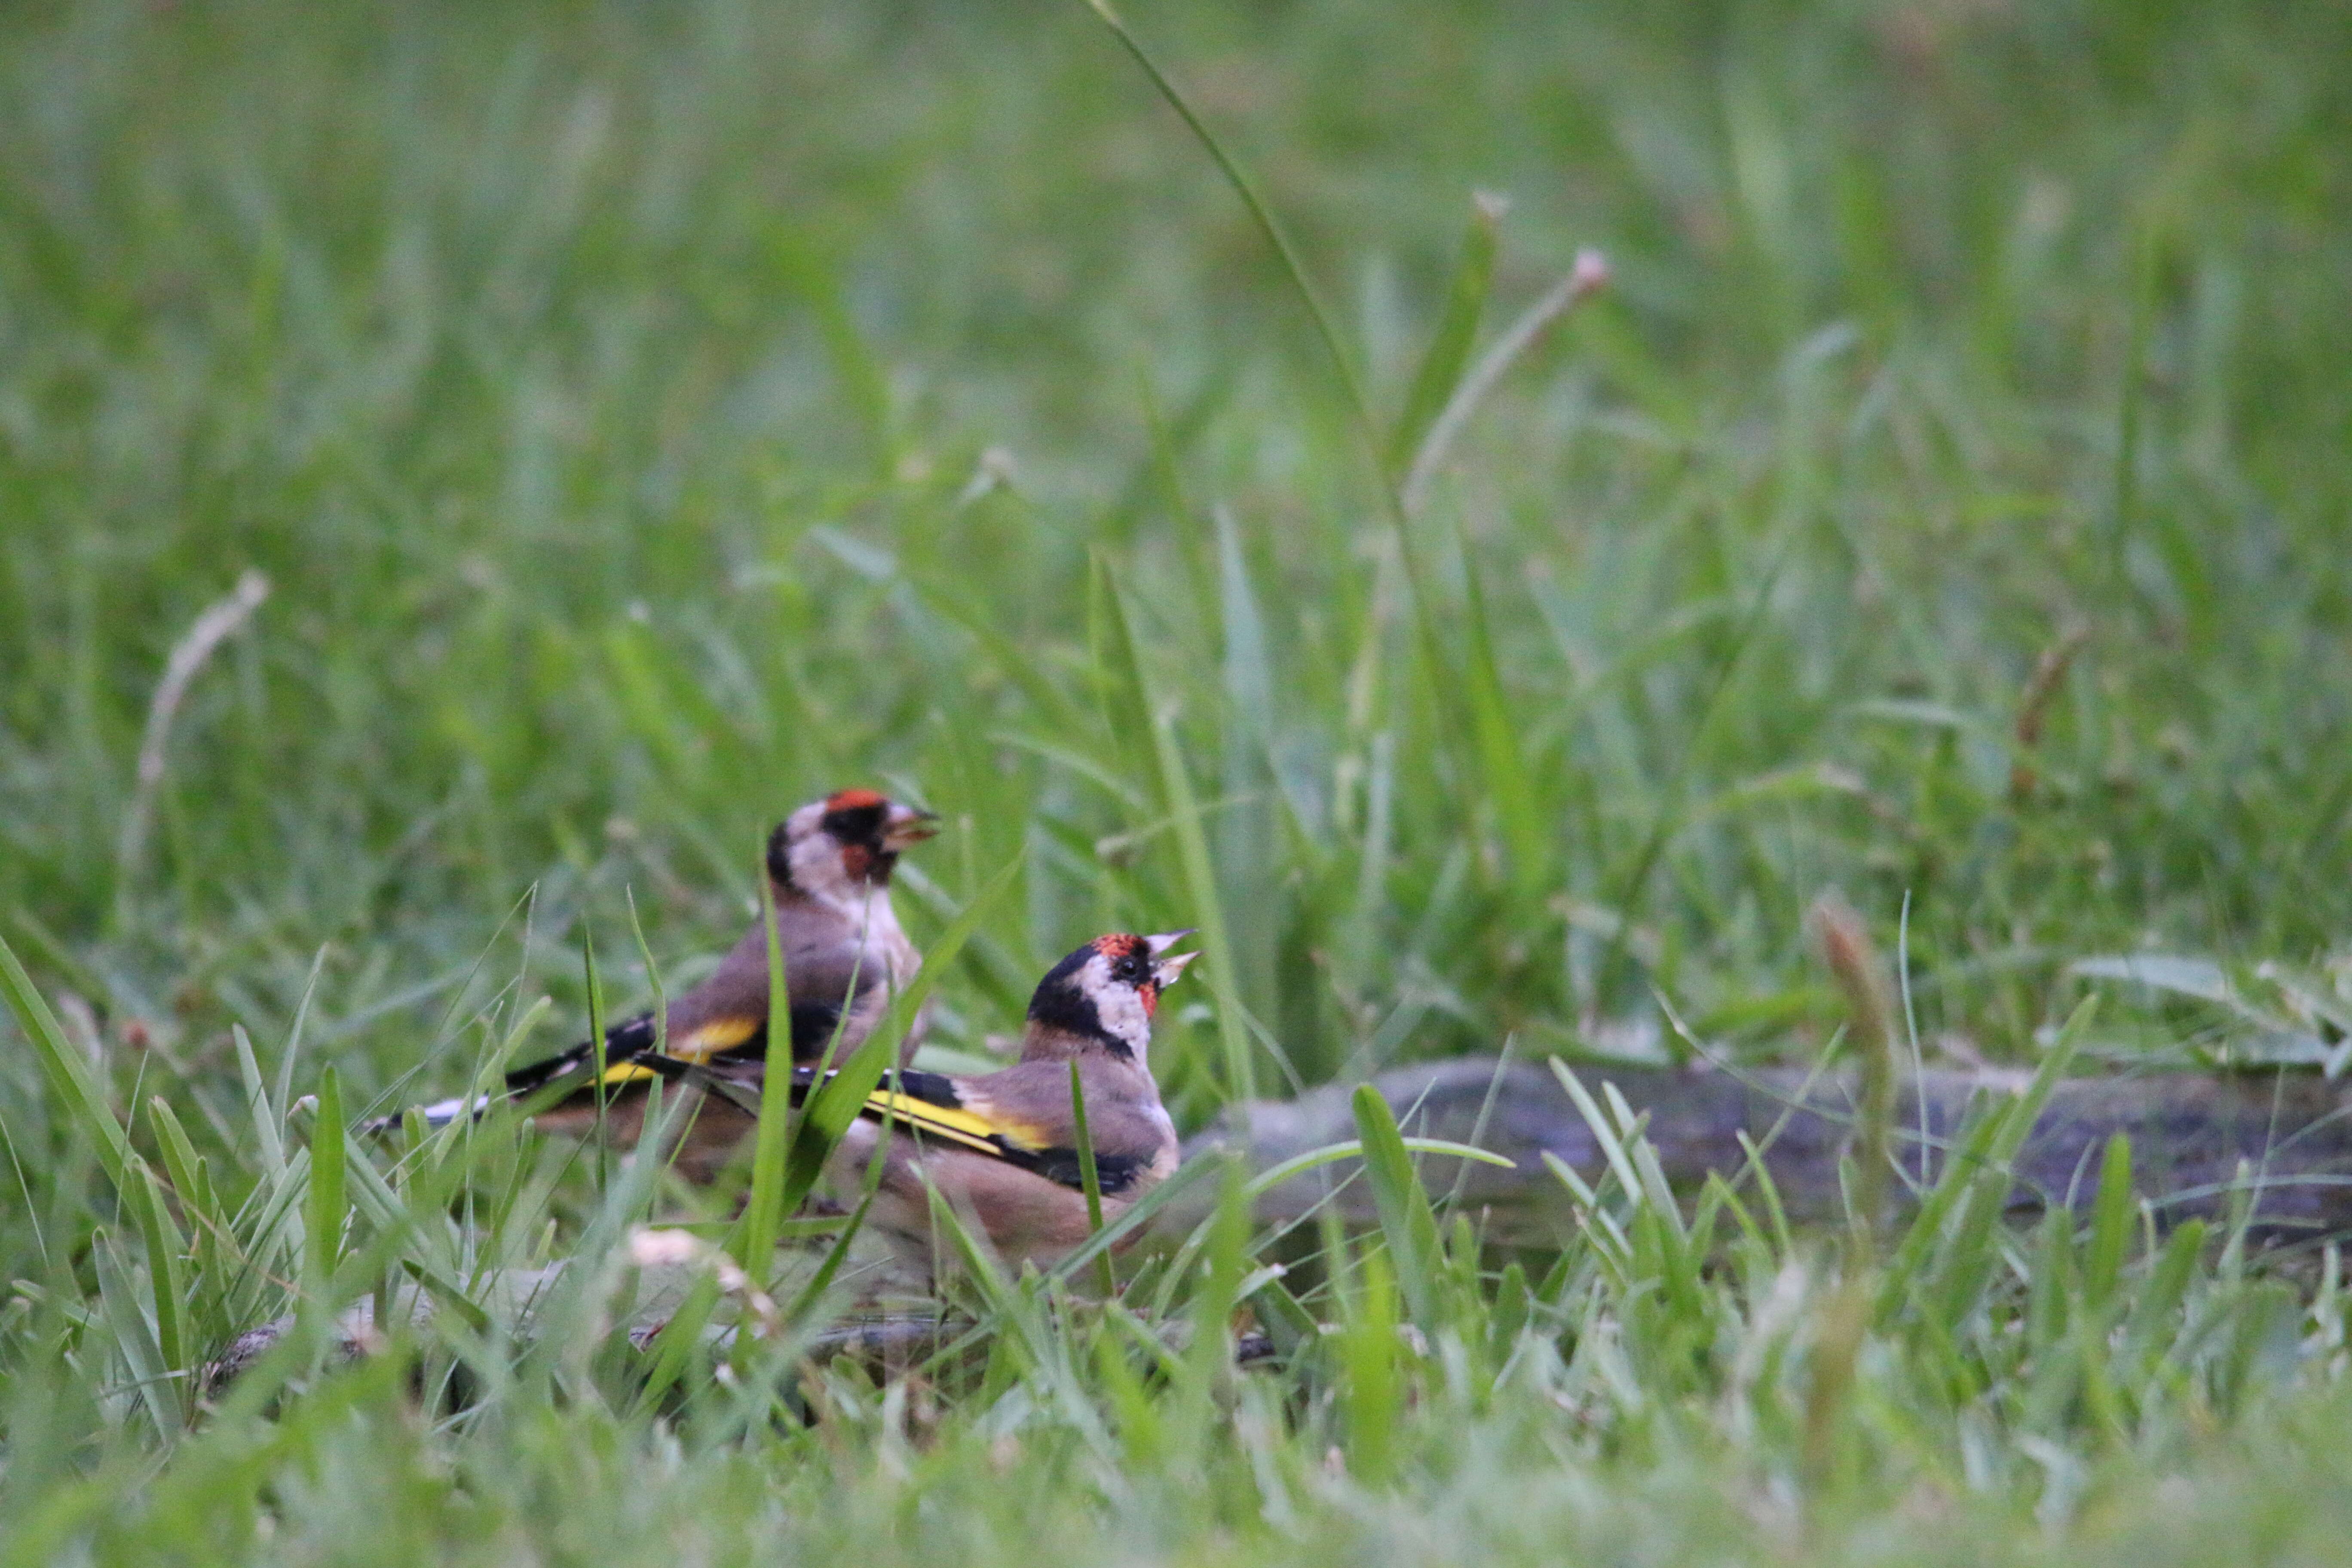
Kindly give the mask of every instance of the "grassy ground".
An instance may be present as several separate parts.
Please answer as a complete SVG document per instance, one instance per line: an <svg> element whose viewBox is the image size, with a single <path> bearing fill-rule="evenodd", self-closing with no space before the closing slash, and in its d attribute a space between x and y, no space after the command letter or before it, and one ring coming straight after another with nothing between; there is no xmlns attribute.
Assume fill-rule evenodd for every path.
<svg viewBox="0 0 2352 1568"><path fill-rule="evenodd" d="M1660 998L1720 1052L1805 1058L1842 1019L1801 915L1838 887L1904 962L1906 1050L2035 1063L2089 989L2110 990L2068 1046L2076 1069L2334 1060L2352 1004L2352 577L2341 565L2352 484L2352 31L2338 6L2038 4L1137 6L1132 21L1290 236L1296 272L1107 27L1082 5L780 7L688 0L667 5L33 5L0 17L0 914L93 1092L77 1110L25 1038L1 1033L2 1530L62 1557L373 1561L1259 1558L2186 1562L2342 1556L2345 1337L2333 1264L2276 1280L2221 1236L2165 1242L2121 1210L2011 1231L1974 1188L1879 1247L1778 1233L1753 1185L1698 1218L1607 1180L1604 1225L1562 1258L1486 1254L1396 1190L1383 1238L1339 1239L1280 1287L1233 1212L1127 1296L1194 1332L1183 1352L1034 1280L978 1288L990 1347L887 1388L753 1352L650 1396L578 1289L562 1352L509 1352L503 1317L424 1335L423 1365L467 1370L471 1405L417 1405L396 1357L190 1421L186 1372L244 1321L356 1299L409 1263L447 1276L609 1246L656 1194L508 1136L391 1167L290 1105L328 1084L345 1115L458 1086L485 1050L553 1048L583 1027L585 938L614 1008L681 985L741 926L763 827L821 788L878 782L949 816L899 901L926 945L1009 863L1014 878L944 981L943 1044L983 1052L1048 959L1102 928L1203 927L1202 987L1162 1032L1161 1077L1188 1127L1230 1098L1463 1050L1669 1059ZM1614 279L1519 355L1409 485L1467 321L1483 353L1591 245ZM1237 1377L1220 1354L1236 1291L1279 1324L1290 1289L1331 1330ZM154 721L167 658L247 569L270 592Z"/></svg>

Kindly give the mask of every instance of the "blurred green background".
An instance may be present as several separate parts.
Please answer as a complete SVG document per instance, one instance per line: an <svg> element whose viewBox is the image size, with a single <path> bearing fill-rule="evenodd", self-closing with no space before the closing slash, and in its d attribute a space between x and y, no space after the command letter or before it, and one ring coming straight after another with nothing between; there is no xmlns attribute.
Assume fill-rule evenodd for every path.
<svg viewBox="0 0 2352 1568"><path fill-rule="evenodd" d="M1480 191L1508 197L1482 343L1595 246L1614 281L1519 358L1472 418L1409 530L1409 575L1339 379L1249 213L1099 22L1078 5L40 5L0 23L0 902L36 969L82 997L125 1062L144 1039L203 1094L234 1020L279 1039L322 948L311 1038L372 1094L461 1034L510 977L564 1004L544 1046L578 1028L583 922L628 1001L646 995L627 899L673 989L740 928L761 830L824 788L880 783L950 816L900 901L919 938L1019 851L1021 900L955 977L948 1044L1008 1029L1043 963L1104 926L1224 922L1226 963L1165 1047L1188 1117L1227 1092L1213 1047L1255 1025L1254 1082L1499 1045L1664 1059L1658 995L1727 1051L1807 1049L1832 1016L1805 950L1801 910L1838 885L1907 956L1921 1037L1995 1057L2022 1053L2081 988L2071 962L2149 949L2239 968L2273 959L2331 996L2347 916L2347 450L2352 450L2352 31L2340 6L2014 3L1136 5L1131 16L1288 227L1381 423L1403 405ZM142 730L169 649L247 567L274 592L190 682L144 840L124 848ZM2147 992L2116 1051L2324 1050L2336 1036L2284 999L2278 1029ZM2032 672L2057 649L2072 656L2022 735Z"/></svg>
<svg viewBox="0 0 2352 1568"><path fill-rule="evenodd" d="M2104 1006L2074 1068L2320 1064L2351 1057L2352 9L2337 0L1725 0L1712 5L1133 2L1128 16L1293 239L1293 273L1190 131L1083 3L36 1L0 8L0 928L115 1099L72 1114L11 1025L0 1040L0 1552L90 1562L1058 1561L2184 1562L2341 1559L2346 1297L2336 1252L2271 1260L2123 1202L2011 1225L2000 1161L1956 1172L1887 1252L1781 1231L1756 1185L1691 1217L1594 1170L1596 1219L1521 1269L1391 1191L1389 1241L1329 1234L1286 1286L1236 1208L1113 1310L1076 1309L1020 1281L976 1310L978 1349L886 1384L774 1347L652 1385L591 1284L537 1349L491 1278L583 1250L593 1279L647 1196L563 1145L457 1136L405 1159L288 1108L335 1069L348 1114L450 1092L551 994L524 1055L581 1037L591 934L614 1010L688 984L743 927L766 826L822 790L873 784L940 810L950 830L908 860L898 904L925 942L1016 856L1018 879L943 984L944 1059L984 1057L1048 960L1104 928L1200 925L1207 957L1162 1016L1154 1062L1187 1131L1229 1100L1464 1051L1622 1061L1816 1059L1845 1017L1804 937L1804 910L1840 889L1900 966L1906 1055L2027 1063L2088 989ZM462 1275L436 1324L348 1373L313 1358L279 1405L198 1408L202 1364L244 1321L386 1289ZM1494 347L1591 247L1612 281L1507 361L1401 507L1431 396ZM1297 1340L1245 1376L1223 1353L1242 1300ZM268 596L199 663L191 630L251 572Z"/></svg>

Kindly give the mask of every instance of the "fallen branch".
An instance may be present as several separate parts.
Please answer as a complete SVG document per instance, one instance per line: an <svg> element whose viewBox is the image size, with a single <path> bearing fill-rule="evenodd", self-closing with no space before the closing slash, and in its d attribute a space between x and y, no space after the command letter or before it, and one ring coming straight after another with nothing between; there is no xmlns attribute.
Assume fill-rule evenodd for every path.
<svg viewBox="0 0 2352 1568"><path fill-rule="evenodd" d="M165 670L152 697L137 762L133 794L121 824L117 848L118 887L127 887L138 870L156 798L163 781L171 729L193 680L222 642L240 628L268 595L271 584L260 572L248 570L241 575L231 593L203 610L168 656Z"/></svg>
<svg viewBox="0 0 2352 1568"><path fill-rule="evenodd" d="M2012 1207L2033 1210L2059 1201L2087 1209L2096 1194L2102 1151L2116 1132L2131 1138L2135 1192L2159 1226L2224 1215L2243 1201L2260 1238L2276 1243L2352 1228L2352 1104L2338 1087L2313 1074L2165 1075L2062 1081L2014 1162ZM1406 1134L1472 1144L1514 1162L1510 1169L1435 1153L1421 1156L1425 1184L1485 1216L1490 1237L1535 1245L1563 1238L1573 1221L1569 1194L1543 1163L1548 1152L1597 1184L1606 1164L1589 1125L1549 1068L1473 1058L1397 1069L1373 1079ZM1760 1149L1788 1215L1798 1221L1843 1222L1838 1162L1851 1151L1863 1089L1853 1077L1778 1068L1753 1073L1590 1067L1583 1075L1594 1089L1612 1084L1641 1118L1669 1181L1687 1191L1716 1172L1731 1177L1747 1163L1742 1135ZM2025 1087L2024 1074L1931 1072L1899 1085L1891 1121L1889 1188L1903 1202L1939 1176L1964 1121ZM1219 1147L1238 1147L1256 1172L1358 1135L1349 1085L1328 1085L1290 1101L1248 1101L1186 1146L1188 1159ZM925 1312L845 1321L811 1338L805 1354L820 1362L844 1353L887 1367L906 1367L950 1345L971 1325ZM671 1247L635 1241L626 1322L644 1344L711 1262L683 1237ZM1350 1222L1377 1223L1371 1193L1347 1158L1317 1166L1271 1188L1258 1199L1260 1219L1293 1219L1328 1200ZM278 1342L294 1323L288 1318L242 1334L202 1375L201 1387L214 1394ZM562 1264L490 1282L485 1290L527 1335L530 1303L550 1297ZM364 1305L337 1322L335 1353L355 1357L381 1340ZM1181 1202L1161 1215L1160 1232L1183 1235L1202 1215ZM419 1321L437 1309L425 1292L404 1293L399 1310ZM1268 1352L1252 1342L1238 1348L1244 1363Z"/></svg>
<svg viewBox="0 0 2352 1568"><path fill-rule="evenodd" d="M2131 1138L2135 1189L2161 1226L2226 1214L2242 1189L2259 1229L2272 1241L2352 1228L2352 1108L2342 1088L2308 1073L2264 1075L2155 1074L2061 1081L2015 1162L2012 1206L2035 1209L2055 1201L2087 1208L2096 1193L2101 1152L2113 1133ZM1646 1126L1666 1175L1680 1188L1696 1188L1712 1171L1730 1176L1746 1163L1741 1134L1764 1149L1767 1167L1792 1219L1843 1220L1837 1166L1852 1138L1863 1091L1855 1077L1774 1068L1746 1074L1638 1068L1586 1068L1589 1084L1612 1083ZM1473 1143L1515 1162L1509 1170L1433 1155L1423 1161L1424 1181L1433 1192L1458 1191L1463 1204L1487 1212L1503 1233L1538 1241L1569 1224L1568 1194L1542 1163L1547 1151L1597 1181L1603 1163L1590 1129L1553 1075L1543 1068L1474 1058L1397 1069L1374 1079L1406 1133ZM1904 1199L1940 1174L1954 1136L1970 1112L2024 1088L2023 1074L1930 1072L1898 1085L1891 1123L1892 1183ZM1251 1101L1187 1145L1188 1157L1220 1143L1244 1149L1251 1168L1264 1170L1305 1151L1355 1136L1349 1086L1332 1085L1286 1102ZM1371 1196L1346 1162L1305 1173L1265 1194L1261 1217L1295 1217L1330 1194L1348 1218L1372 1221Z"/></svg>

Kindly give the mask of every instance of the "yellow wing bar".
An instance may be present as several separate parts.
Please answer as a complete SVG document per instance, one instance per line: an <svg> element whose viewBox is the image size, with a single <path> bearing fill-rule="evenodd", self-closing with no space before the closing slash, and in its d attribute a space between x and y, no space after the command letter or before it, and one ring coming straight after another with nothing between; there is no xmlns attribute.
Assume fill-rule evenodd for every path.
<svg viewBox="0 0 2352 1568"><path fill-rule="evenodd" d="M967 1108L943 1105L879 1087L866 1096L862 1110L877 1119L890 1120L920 1134L940 1138L986 1153L1002 1154L1006 1149L1033 1150L1042 1147L1036 1130L1026 1125L1001 1122ZM642 1062L622 1062L608 1067L601 1081L611 1089L649 1081L666 1075ZM698 1031L694 1044L713 1050L725 1048L724 1045L706 1045L711 1030Z"/></svg>
<svg viewBox="0 0 2352 1568"><path fill-rule="evenodd" d="M984 1117L962 1108L943 1106L879 1088L866 1097L864 1110L878 1118L893 1119L923 1133L943 1137L989 1153L1002 1152L994 1136L1002 1130Z"/></svg>
<svg viewBox="0 0 2352 1568"><path fill-rule="evenodd" d="M730 1017L716 1019L688 1033L684 1039L670 1041L667 1054L677 1058L698 1063L707 1062L711 1057L742 1044L759 1031L765 1022L763 1018Z"/></svg>
<svg viewBox="0 0 2352 1568"><path fill-rule="evenodd" d="M724 1018L712 1021L687 1034L682 1039L672 1042L667 1055L673 1059L699 1064L746 1041L758 1032L763 1021L751 1018ZM629 1060L609 1065L601 1080L608 1088L648 1081L662 1075L656 1070Z"/></svg>

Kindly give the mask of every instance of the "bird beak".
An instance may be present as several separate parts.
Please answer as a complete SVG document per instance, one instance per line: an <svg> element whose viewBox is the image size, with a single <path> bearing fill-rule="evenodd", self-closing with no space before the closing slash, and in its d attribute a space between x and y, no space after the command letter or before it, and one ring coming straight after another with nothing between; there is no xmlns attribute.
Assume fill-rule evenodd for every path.
<svg viewBox="0 0 2352 1568"><path fill-rule="evenodd" d="M939 830L939 818L935 813L893 802L886 815L881 837L884 849L893 853L899 852L934 836Z"/></svg>
<svg viewBox="0 0 2352 1568"><path fill-rule="evenodd" d="M1156 985L1162 990L1178 981L1188 965L1200 955L1196 952L1163 956L1169 948L1192 932L1192 927L1181 931L1146 936L1147 950L1157 961L1154 965L1153 977Z"/></svg>

